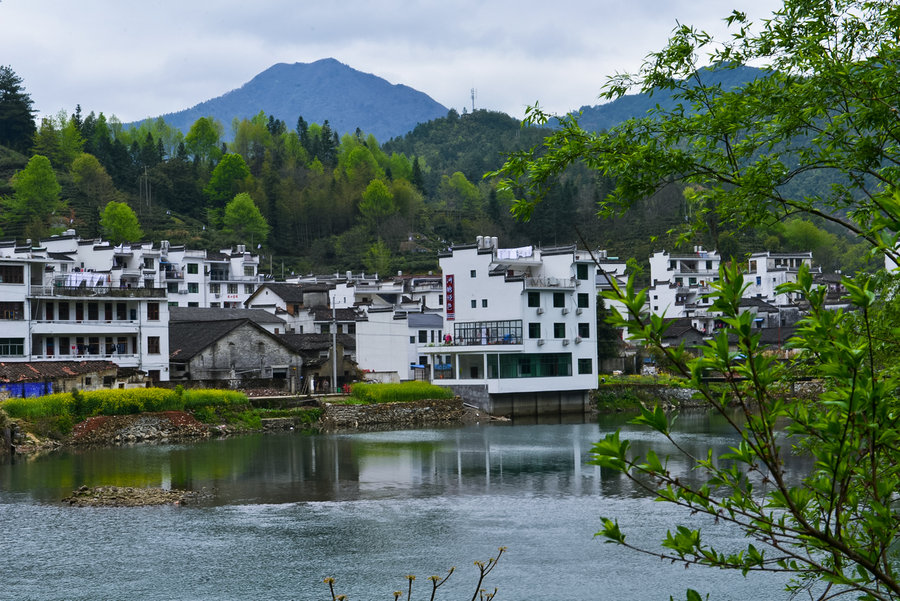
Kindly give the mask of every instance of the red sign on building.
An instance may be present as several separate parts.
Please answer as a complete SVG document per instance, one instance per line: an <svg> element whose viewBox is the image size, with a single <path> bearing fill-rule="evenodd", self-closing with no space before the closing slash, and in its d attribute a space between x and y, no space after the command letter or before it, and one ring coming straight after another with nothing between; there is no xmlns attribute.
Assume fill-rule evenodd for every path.
<svg viewBox="0 0 900 601"><path fill-rule="evenodd" d="M449 321L455 319L455 296L454 275L448 274L446 276L445 291L446 315L446 319Z"/></svg>

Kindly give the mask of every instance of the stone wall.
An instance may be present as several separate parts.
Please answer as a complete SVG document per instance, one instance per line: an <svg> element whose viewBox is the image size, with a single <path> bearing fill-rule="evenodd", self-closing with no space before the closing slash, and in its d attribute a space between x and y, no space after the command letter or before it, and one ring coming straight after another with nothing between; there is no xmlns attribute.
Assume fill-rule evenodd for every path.
<svg viewBox="0 0 900 601"><path fill-rule="evenodd" d="M459 422L463 415L463 405L460 397L452 399L426 400L398 403L386 403L366 405L349 405L325 403L321 422L324 429L355 428L388 424L399 427L411 425L418 425Z"/></svg>

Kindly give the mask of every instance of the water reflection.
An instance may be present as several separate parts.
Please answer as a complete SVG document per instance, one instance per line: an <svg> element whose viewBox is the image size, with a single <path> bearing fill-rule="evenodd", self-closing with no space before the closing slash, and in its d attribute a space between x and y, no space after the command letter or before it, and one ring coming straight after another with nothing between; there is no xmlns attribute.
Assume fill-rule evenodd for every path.
<svg viewBox="0 0 900 601"><path fill-rule="evenodd" d="M612 414L592 423L546 424L496 424L478 427L316 435L303 434L253 435L189 444L72 450L0 467L0 488L4 495L41 502L55 502L81 485L154 486L192 490L216 490L216 504L277 503L488 494L641 496L646 493L618 473L589 464L591 446L607 433L622 427L623 437L631 439L633 451L643 455L651 448L662 457L669 456L669 470L687 480L695 476L690 466L671 444L652 432L626 424L630 416ZM736 441L723 418L698 412L680 415L675 427L680 446L696 456L704 456L710 446L719 454Z"/></svg>
<svg viewBox="0 0 900 601"><path fill-rule="evenodd" d="M71 451L0 467L0 512L16 550L3 566L4 598L50 601L80 599L310 599L328 596L321 577L335 575L351 599L386 598L405 583L403 574L416 573L427 587L426 577L458 564L461 573L440 598L472 597L468 587L472 560L487 558L501 544L511 549L489 586L499 585L502 597L524 601L564 598L663 601L689 587L713 593L713 598L774 598L784 585L779 577L755 576L745 581L738 575L662 564L594 540L602 516L616 517L637 545L656 548L670 525L687 517L675 508L655 502L620 474L589 464L591 445L620 426L641 453L650 447L663 455L670 448L658 438L626 424L629 416L611 415L590 423L522 424L350 434L246 436L187 445L142 446ZM213 505L199 508L74 509L54 503L82 484L217 489ZM704 415L684 414L677 423L678 437L690 449L723 451L733 442L722 422ZM731 545L742 536L719 525L704 525L706 535ZM674 470L687 471L687 465L672 460Z"/></svg>

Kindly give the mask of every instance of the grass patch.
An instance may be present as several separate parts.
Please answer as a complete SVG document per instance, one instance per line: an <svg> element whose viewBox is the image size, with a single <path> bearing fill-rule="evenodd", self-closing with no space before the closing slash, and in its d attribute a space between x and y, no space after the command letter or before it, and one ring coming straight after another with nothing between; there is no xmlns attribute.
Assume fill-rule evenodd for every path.
<svg viewBox="0 0 900 601"><path fill-rule="evenodd" d="M0 403L0 407L11 417L35 423L41 420L67 419L76 423L88 417L103 415L126 415L147 412L198 410L202 412L204 407L244 408L249 404L246 395L237 391L204 389L186 391L179 386L174 389L155 388L107 389L88 391L75 391L28 398L12 398Z"/></svg>
<svg viewBox="0 0 900 601"><path fill-rule="evenodd" d="M407 402L431 399L448 399L453 397L453 393L450 389L425 382L415 381L384 384L376 383L356 383L352 385L351 390L350 402L354 401L359 404L367 404L401 402Z"/></svg>

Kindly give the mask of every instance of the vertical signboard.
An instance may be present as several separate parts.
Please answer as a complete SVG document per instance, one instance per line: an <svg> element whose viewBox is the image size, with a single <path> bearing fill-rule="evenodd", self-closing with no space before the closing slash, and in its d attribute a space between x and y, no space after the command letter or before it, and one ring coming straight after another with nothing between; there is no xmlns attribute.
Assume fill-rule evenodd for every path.
<svg viewBox="0 0 900 601"><path fill-rule="evenodd" d="M446 320L450 321L455 319L455 294L454 275L450 274L446 274L445 293Z"/></svg>

